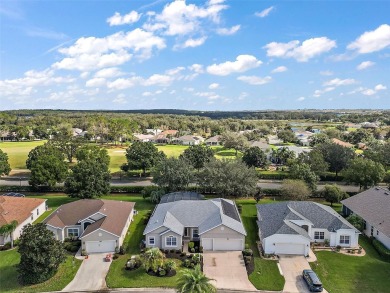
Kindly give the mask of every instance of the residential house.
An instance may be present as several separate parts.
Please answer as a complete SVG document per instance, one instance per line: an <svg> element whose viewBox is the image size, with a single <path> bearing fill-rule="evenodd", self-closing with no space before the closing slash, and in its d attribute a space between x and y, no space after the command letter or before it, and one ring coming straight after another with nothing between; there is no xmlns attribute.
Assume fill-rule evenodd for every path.
<svg viewBox="0 0 390 293"><path fill-rule="evenodd" d="M278 138L277 135L270 135L269 134L268 139L269 144L275 145L283 143L283 141Z"/></svg>
<svg viewBox="0 0 390 293"><path fill-rule="evenodd" d="M351 214L356 214L364 220L364 228L363 233L370 237L374 237L385 245L390 250L390 191L384 188L374 187L341 201L343 208L342 208L344 216L348 216Z"/></svg>
<svg viewBox="0 0 390 293"><path fill-rule="evenodd" d="M163 131L160 129L155 129L151 128L153 129L147 129L145 130L147 134L157 135L161 133Z"/></svg>
<svg viewBox="0 0 390 293"><path fill-rule="evenodd" d="M154 137L150 139L150 141L156 143L161 144L165 144L169 142L169 140L166 135L160 133L160 134L153 136Z"/></svg>
<svg viewBox="0 0 390 293"><path fill-rule="evenodd" d="M213 136L205 140L205 144L208 146L218 146L222 145L221 138L223 137L220 135L215 135L217 136Z"/></svg>
<svg viewBox="0 0 390 293"><path fill-rule="evenodd" d="M145 238L147 247L158 247L162 249L182 249L185 242L193 241L199 241L199 245L205 250L235 250L239 251L244 249L246 232L234 201L218 198L207 200L194 199L185 200L180 196L175 196L173 201L160 203L156 207L144 231Z"/></svg>
<svg viewBox="0 0 390 293"><path fill-rule="evenodd" d="M179 130L165 130L160 133L168 137L170 136L173 137L177 135L178 131Z"/></svg>
<svg viewBox="0 0 390 293"><path fill-rule="evenodd" d="M204 142L204 138L200 136L186 135L179 137L176 140L177 143L183 145L198 145Z"/></svg>
<svg viewBox="0 0 390 293"><path fill-rule="evenodd" d="M313 132L307 131L295 131L294 133L296 137L299 142L300 145L305 146L309 146L310 144L310 139L314 134Z"/></svg>
<svg viewBox="0 0 390 293"><path fill-rule="evenodd" d="M22 196L5 196L3 194L0 198L0 226L8 224L15 220L18 224L15 230L12 234L14 241L20 237L22 230L27 224L31 224L40 216L46 211L46 199L31 198L27 198ZM4 235L0 235L0 245L3 245L11 240L10 236L4 237Z"/></svg>
<svg viewBox="0 0 390 293"><path fill-rule="evenodd" d="M81 240L82 247L87 253L108 252L113 252L121 247L133 217L135 203L111 200L91 199L84 199L65 204L56 209L44 222L49 230L53 232L56 239L62 241L66 238L77 238Z"/></svg>
<svg viewBox="0 0 390 293"><path fill-rule="evenodd" d="M259 147L263 152L268 153L270 152L272 148L271 147L268 143L261 141L251 141L250 144L251 147Z"/></svg>
<svg viewBox="0 0 390 293"><path fill-rule="evenodd" d="M345 142L341 140L334 138L332 140L333 143L344 147L350 148L354 147L352 146L354 145L347 142Z"/></svg>
<svg viewBox="0 0 390 293"><path fill-rule="evenodd" d="M378 128L380 123L378 122L363 122L362 124L361 122L361 127L367 129L374 129Z"/></svg>
<svg viewBox="0 0 390 293"><path fill-rule="evenodd" d="M259 238L265 254L284 254L309 255L310 243L317 242L329 242L329 246L354 247L358 246L359 231L340 215L331 208L318 203L306 201L287 201L283 202L266 204L260 204L256 205L257 209L258 227Z"/></svg>
<svg viewBox="0 0 390 293"><path fill-rule="evenodd" d="M312 149L307 147L303 147L292 145L287 145L285 146L278 146L276 147L277 149L282 148L286 148L294 153L297 158L301 153L307 153L311 151Z"/></svg>
<svg viewBox="0 0 390 293"><path fill-rule="evenodd" d="M154 135L148 134L134 134L133 136L135 141L146 142L147 142L151 141L154 137Z"/></svg>

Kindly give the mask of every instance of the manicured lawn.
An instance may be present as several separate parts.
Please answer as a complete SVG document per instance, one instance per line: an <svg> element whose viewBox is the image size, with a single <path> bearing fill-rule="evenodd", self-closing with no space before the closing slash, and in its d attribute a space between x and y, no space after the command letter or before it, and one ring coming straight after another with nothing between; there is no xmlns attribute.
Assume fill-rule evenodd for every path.
<svg viewBox="0 0 390 293"><path fill-rule="evenodd" d="M325 251L321 251L316 253L318 261L318 265L312 263L311 267L316 271L327 290L332 293L365 292L379 293L386 292L390 292L390 263L382 261L372 245L368 242L367 238L361 236L359 242L365 249L367 254L363 257L351 256Z"/></svg>
<svg viewBox="0 0 390 293"><path fill-rule="evenodd" d="M27 141L25 142L1 142L0 145L0 149L4 152L8 154L9 162L11 169L26 169L26 165L25 163L28 157L28 153L29 153L31 149L35 148L35 147L43 144L47 141Z"/></svg>
<svg viewBox="0 0 390 293"><path fill-rule="evenodd" d="M156 147L160 150L158 151L163 151L167 157L178 157L190 146L178 145L159 145Z"/></svg>
<svg viewBox="0 0 390 293"><path fill-rule="evenodd" d="M225 149L224 147L220 146L216 146L214 147L210 147L214 150L215 154L215 157L218 159L226 158L227 159L234 159L237 157L242 157L242 152L238 151L236 157L236 151L233 149Z"/></svg>
<svg viewBox="0 0 390 293"><path fill-rule="evenodd" d="M120 166L125 163L127 162L126 157L126 148L125 146L121 147L117 146L119 147L109 148L107 150L110 157L110 169L111 173L117 172L120 171Z"/></svg>
<svg viewBox="0 0 390 293"><path fill-rule="evenodd" d="M63 289L74 277L82 261L73 258L73 256L68 256L65 262L61 264L58 271L55 276L43 283L29 286L22 286L18 283L16 266L20 260L20 256L16 249L0 252L0 292L36 292L59 291Z"/></svg>
<svg viewBox="0 0 390 293"><path fill-rule="evenodd" d="M254 252L255 270L249 277L249 279L256 288L260 290L266 290L279 291L283 289L284 283L284 278L281 276L277 267L277 262L275 261L262 259L259 255L256 245L256 241L258 241L257 214L255 203L256 204L255 200L251 199L236 200L237 204L242 204L242 211L241 216L247 233L246 242ZM259 204L270 203L274 201L270 199L264 199L258 202Z"/></svg>

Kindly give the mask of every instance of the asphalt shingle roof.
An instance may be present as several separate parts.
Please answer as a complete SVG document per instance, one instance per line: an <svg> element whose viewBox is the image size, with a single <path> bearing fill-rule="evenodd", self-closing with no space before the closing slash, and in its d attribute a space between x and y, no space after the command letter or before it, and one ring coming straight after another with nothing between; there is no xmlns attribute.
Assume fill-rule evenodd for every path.
<svg viewBox="0 0 390 293"><path fill-rule="evenodd" d="M310 237L304 228L292 222L295 220L304 220L312 223L314 228L326 229L329 231L334 231L340 229L352 229L358 231L340 215L331 208L327 206L313 202L297 201L286 201L277 203L256 205L259 215L258 224L262 238L268 237L274 234L290 234L301 235L310 239Z"/></svg>
<svg viewBox="0 0 390 293"><path fill-rule="evenodd" d="M164 227L171 230L180 235L183 235L184 231L184 227L198 227L200 235L222 224L242 234L246 235L246 233L240 218L236 219L224 214L223 211L221 202L226 202L231 205L235 205L231 200L217 198L219 199L203 200L181 200L173 202L161 203L157 205L144 231L144 236L160 227Z"/></svg>
<svg viewBox="0 0 390 293"><path fill-rule="evenodd" d="M354 212L387 236L390 237L390 191L386 189L378 187L374 187L342 201L341 202L342 204Z"/></svg>
<svg viewBox="0 0 390 293"><path fill-rule="evenodd" d="M204 198L203 195L200 194L195 192L175 192L164 195L161 199L160 202L160 203L164 203L182 200L200 200Z"/></svg>

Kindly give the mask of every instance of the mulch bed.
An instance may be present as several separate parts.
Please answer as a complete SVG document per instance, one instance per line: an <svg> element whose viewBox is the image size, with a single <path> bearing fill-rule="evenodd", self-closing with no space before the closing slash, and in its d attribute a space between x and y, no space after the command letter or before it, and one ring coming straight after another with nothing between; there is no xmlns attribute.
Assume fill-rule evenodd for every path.
<svg viewBox="0 0 390 293"><path fill-rule="evenodd" d="M245 264L246 266L246 268L248 276L254 272L255 268L254 258L252 255L251 261L249 263Z"/></svg>
<svg viewBox="0 0 390 293"><path fill-rule="evenodd" d="M157 273L153 272L155 271L149 270L147 273L148 275L158 277L162 277L160 278L167 277L172 277L176 275L176 270L172 270L168 272L167 273L166 275L162 276L161 276Z"/></svg>

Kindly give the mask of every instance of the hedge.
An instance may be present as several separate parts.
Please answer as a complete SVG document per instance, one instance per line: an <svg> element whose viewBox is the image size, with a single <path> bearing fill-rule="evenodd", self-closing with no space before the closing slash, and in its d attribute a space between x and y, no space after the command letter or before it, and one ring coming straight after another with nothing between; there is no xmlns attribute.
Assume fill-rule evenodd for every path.
<svg viewBox="0 0 390 293"><path fill-rule="evenodd" d="M283 173L277 172L273 173L258 171L258 177L259 179L274 180L283 180L289 178L289 174L287 173Z"/></svg>
<svg viewBox="0 0 390 293"><path fill-rule="evenodd" d="M373 245L376 250L383 260L390 262L390 250L385 247L381 242L376 239L373 239L372 242Z"/></svg>

